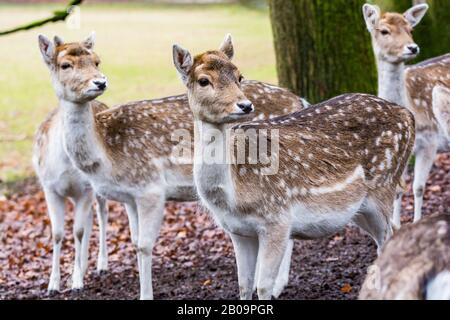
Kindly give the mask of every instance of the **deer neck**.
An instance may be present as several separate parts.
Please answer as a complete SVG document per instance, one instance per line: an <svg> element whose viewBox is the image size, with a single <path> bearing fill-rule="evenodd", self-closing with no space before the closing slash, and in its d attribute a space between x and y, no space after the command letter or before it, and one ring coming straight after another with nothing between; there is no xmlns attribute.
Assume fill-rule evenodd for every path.
<svg viewBox="0 0 450 320"><path fill-rule="evenodd" d="M194 148L194 179L199 196L208 207L215 212L220 211L231 211L234 206L234 186L231 175L230 162L228 159L229 130L227 130L228 126L212 124L197 120L194 123L194 139L195 143Z"/></svg>
<svg viewBox="0 0 450 320"><path fill-rule="evenodd" d="M405 63L394 64L377 58L378 78L378 95L379 97L396 104L406 107L407 105L405 81Z"/></svg>
<svg viewBox="0 0 450 320"><path fill-rule="evenodd" d="M90 102L82 103L79 104L63 100L59 102L63 115L63 139L64 147L71 160L78 169L88 174L93 174L97 172L101 166L105 164L107 158L102 147L102 143L97 130L96 123L93 110Z"/></svg>

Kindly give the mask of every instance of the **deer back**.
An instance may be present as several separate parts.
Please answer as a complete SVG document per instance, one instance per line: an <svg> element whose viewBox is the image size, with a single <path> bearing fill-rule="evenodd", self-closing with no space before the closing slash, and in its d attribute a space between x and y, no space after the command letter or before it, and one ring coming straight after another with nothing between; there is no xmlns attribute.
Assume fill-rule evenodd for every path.
<svg viewBox="0 0 450 320"><path fill-rule="evenodd" d="M244 164L236 163L231 167L238 203L243 212L258 210L263 214L268 211L278 212L283 208L287 209L295 202L333 206L337 207L379 188L388 188L393 190L399 182L414 144L414 120L412 114L404 108L373 96L361 94L347 94L292 114L268 120L242 124L235 127L236 132L246 132L253 130L266 135L271 139L271 132L277 129L279 140L279 154L269 154L273 161L279 161L278 171L274 174L266 176L263 172L266 166L260 163L253 164L248 154ZM257 144L252 135L247 140L247 147L251 144ZM237 151L239 139L234 139L233 152Z"/></svg>
<svg viewBox="0 0 450 320"><path fill-rule="evenodd" d="M409 67L406 71L406 82L407 94L412 111L416 117L417 131L424 131L428 130L433 131L438 131L438 125L432 107L432 95L434 87L439 85L450 88L450 54L437 57Z"/></svg>
<svg viewBox="0 0 450 320"><path fill-rule="evenodd" d="M170 167L183 176L192 175L192 164L182 165L174 163L171 159L173 148L178 146L179 140L175 138L174 134L185 133L189 138L191 153L193 155L193 119L186 94L159 99L139 101L117 106L109 110L97 114L96 119L100 137L115 168L116 177L119 181L126 179L134 183L144 183L155 178L161 171L163 167ZM287 90L256 81L243 81L243 91L252 98L256 107L255 119L264 119L304 109L304 101Z"/></svg>

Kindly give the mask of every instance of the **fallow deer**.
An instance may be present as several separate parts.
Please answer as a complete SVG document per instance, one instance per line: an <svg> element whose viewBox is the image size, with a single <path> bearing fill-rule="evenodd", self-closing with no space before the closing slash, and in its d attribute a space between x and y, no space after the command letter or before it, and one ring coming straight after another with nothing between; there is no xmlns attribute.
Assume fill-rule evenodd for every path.
<svg viewBox="0 0 450 320"><path fill-rule="evenodd" d="M137 249L140 278L141 300L154 297L151 282L151 257L153 245L159 230L163 215L165 200L190 201L197 200L192 174L192 164L180 162L173 157L173 149L177 147L179 141L171 138L174 133L181 131L192 137L193 125L186 95L175 96L167 98L134 102L95 113L93 100L106 89L106 78L98 70L99 58L93 51L94 41L93 36L81 43L60 44L56 45L41 35L39 39L42 55L51 72L54 88L59 99L61 119L61 139L64 151L73 165L99 196L124 203L129 216L132 240ZM246 92L261 109L255 118L262 119L299 110L306 102L286 90L255 81L247 81L245 84ZM289 259L287 259L285 270L280 276L279 287L281 288L286 284L289 267ZM231 38L226 38L225 43L231 43Z"/></svg>
<svg viewBox="0 0 450 320"><path fill-rule="evenodd" d="M414 41L412 35L413 28L418 25L428 10L428 4L419 4L407 10L404 14L392 13L381 14L379 7L367 4L362 8L367 27L371 35L378 69L378 93L380 97L409 109L415 115L416 131L414 180L413 184L414 198L414 221L418 221L422 215L423 197L426 181L438 151L450 151L450 141L444 133L439 123L449 123L450 119L448 109L435 112L433 108L433 88L438 85L445 88L450 88L450 54L436 58L414 65L405 66L406 62L416 57L420 53L420 48ZM400 217L402 192L398 192L394 212L394 222L398 227L400 224ZM444 107L449 105L440 103L439 106Z"/></svg>
<svg viewBox="0 0 450 320"><path fill-rule="evenodd" d="M425 218L417 224L407 225L394 235L386 244L383 252L369 269L368 274L359 295L359 299L382 300L450 300L450 213Z"/></svg>
<svg viewBox="0 0 450 320"><path fill-rule="evenodd" d="M50 218L52 231L53 251L52 267L48 289L50 293L60 291L60 258L61 246L64 235L64 222L65 200L69 199L74 205L74 222L73 229L75 245L75 256L72 277L72 289L82 289L84 275L87 269L89 242L92 224L92 206L94 198L89 182L85 180L71 162L64 150L62 131L63 122L61 110L57 109L49 114L47 118L39 127L36 133L33 149L33 166L43 188ZM105 200L100 197L96 197L100 235L99 240L99 250L97 264L97 271L107 271L108 263L106 239L106 232L107 212ZM102 111L108 108L104 104L94 101L92 105L95 113ZM54 37L55 46L63 46L63 40L58 37ZM49 50L44 45L40 50ZM64 70L66 66L61 64L60 68ZM87 41L84 46L90 46Z"/></svg>
<svg viewBox="0 0 450 320"><path fill-rule="evenodd" d="M450 88L440 85L434 86L432 98L433 112L439 125L439 129L441 130L443 136L450 140Z"/></svg>
<svg viewBox="0 0 450 320"><path fill-rule="evenodd" d="M75 255L72 285L72 289L81 289L83 285L83 277L87 269L89 240L92 224L92 215L91 210L94 198L89 184L72 164L64 151L61 133L62 125L61 112L57 109L50 113L46 120L39 127L36 134L33 151L33 166L43 188L50 218L52 231L53 250L52 269L48 289L50 293L60 291L60 254L62 241L64 237L64 223L65 199L70 200L74 205L74 221L73 230L75 242ZM99 223L99 249L97 263L97 271L102 272L108 270L108 261L106 239L107 210L105 200L99 196L95 197L97 204L96 210ZM95 112L104 110L107 106L94 101L93 106Z"/></svg>
<svg viewBox="0 0 450 320"><path fill-rule="evenodd" d="M302 111L268 120L248 122L229 129L231 121L252 118L253 106L241 89L241 73L231 61L233 49L210 51L194 57L178 45L173 46L174 65L187 89L190 107L194 117L194 179L200 199L211 212L217 223L229 233L233 243L237 262L240 298L251 299L256 269L258 264L257 292L260 299L270 299L289 238L312 239L328 236L344 228L352 220L372 236L380 249L392 232L391 217L395 191L413 147L414 139L414 118L407 109L373 96L362 94L347 94L310 107ZM265 148L257 141L266 138L275 144L267 158L278 165L278 171L268 170L266 157L256 159L253 152L246 152L250 145ZM242 132L254 132L245 135L245 139L239 138ZM245 161L236 161L243 156Z"/></svg>

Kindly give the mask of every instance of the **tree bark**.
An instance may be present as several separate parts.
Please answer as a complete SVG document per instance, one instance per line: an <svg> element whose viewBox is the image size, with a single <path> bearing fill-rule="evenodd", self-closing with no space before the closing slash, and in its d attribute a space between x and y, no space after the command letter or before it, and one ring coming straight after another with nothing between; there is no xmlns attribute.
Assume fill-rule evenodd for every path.
<svg viewBox="0 0 450 320"><path fill-rule="evenodd" d="M370 41L370 36L366 29L362 14L362 7L366 0L270 0L269 5L276 52L277 68L280 85L288 88L297 94L307 98L311 102L316 103L340 94L351 92L376 93L376 84L377 80L375 63Z"/></svg>

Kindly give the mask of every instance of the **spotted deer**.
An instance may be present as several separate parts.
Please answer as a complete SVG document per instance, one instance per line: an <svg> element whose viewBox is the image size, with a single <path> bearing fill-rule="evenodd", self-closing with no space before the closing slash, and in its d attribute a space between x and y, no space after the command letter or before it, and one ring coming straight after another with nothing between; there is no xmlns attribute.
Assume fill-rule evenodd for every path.
<svg viewBox="0 0 450 320"><path fill-rule="evenodd" d="M124 203L129 216L132 241L137 250L140 281L140 299L149 299L154 296L151 281L151 259L152 249L162 221L165 200L188 201L198 200L192 177L192 164L181 161L173 155L173 150L178 147L179 141L173 138L174 133L181 132L192 136L193 124L186 95L174 96L167 98L132 102L96 113L94 99L106 89L107 84L105 76L99 71L100 58L93 52L94 42L93 36L81 43L53 43L41 35L39 41L42 55L51 72L54 88L59 99L59 111L61 118L61 138L63 150L83 179L87 181L95 193L104 198ZM246 92L260 109L255 118L262 119L299 110L307 103L284 89L254 81L245 81L244 85ZM284 273L280 277L281 288L286 284L289 265L288 260ZM226 38L225 43L231 43L231 38Z"/></svg>
<svg viewBox="0 0 450 320"><path fill-rule="evenodd" d="M75 254L72 284L72 289L77 290L83 288L83 278L88 266L88 258L89 240L92 224L92 207L94 199L94 195L89 184L72 164L66 154L62 142L62 124L61 111L57 109L50 113L46 120L39 127L36 134L33 150L33 165L44 192L51 223L53 251L52 267L48 289L51 294L60 290L60 263L61 247L64 236L65 201L70 200L74 206L74 222L73 229L75 245ZM99 223L99 249L97 263L97 272L103 272L108 270L108 260L106 240L106 231L107 215L106 202L102 197L96 196L95 200L97 204L96 210ZM106 105L94 101L93 106L95 112L106 109Z"/></svg>
<svg viewBox="0 0 450 320"><path fill-rule="evenodd" d="M92 225L92 206L94 199L91 187L87 180L83 178L64 151L63 139L63 122L61 109L53 110L40 126L36 132L33 149L33 166L43 188L48 209L52 232L53 250L52 268L48 287L48 291L52 293L60 290L60 258L62 241L64 236L64 224L65 200L70 200L74 206L74 222L73 229L75 245L75 254L72 278L72 289L77 290L83 288L83 278L88 266L88 257L89 241ZM107 271L108 263L106 239L106 232L107 212L105 200L97 195L96 200L97 204L96 208L100 231L98 260L97 261L97 271ZM94 101L92 105L95 114L108 108L104 104ZM50 49L44 40L40 38L40 49L45 52ZM54 37L54 46L63 46L63 40L59 37ZM88 39L82 44L88 48L92 40ZM65 69L66 65L61 63L60 69Z"/></svg>
<svg viewBox="0 0 450 320"><path fill-rule="evenodd" d="M371 267L360 291L359 298L365 300L450 300L450 213L425 218L416 224L410 224L404 227L390 239L382 253Z"/></svg>
<svg viewBox="0 0 450 320"><path fill-rule="evenodd" d="M420 53L420 48L414 41L412 35L413 28L418 25L428 10L428 4L420 4L412 7L403 14L395 13L381 13L379 7L367 4L362 8L367 27L371 35L378 71L378 95L382 98L408 108L415 116L416 131L414 180L413 184L414 198L414 221L418 221L422 215L423 197L426 181L438 151L450 151L450 141L444 127L450 122L448 103L434 102L433 93L435 86L450 88L450 53L415 65L405 65L406 62L416 57ZM394 212L394 222L398 227L400 224L401 202L402 192L398 191ZM442 96L438 88L436 94Z"/></svg>
<svg viewBox="0 0 450 320"><path fill-rule="evenodd" d="M187 89L189 103L194 119L194 179L200 199L219 225L227 231L233 242L237 264L240 295L241 299L251 299L256 272L256 285L259 299L270 299L274 291L274 285L290 238L311 239L329 236L341 230L352 221L370 234L380 249L392 232L390 219L396 189L413 147L414 137L414 118L408 110L374 96L362 94L346 94L295 113L267 120L258 120L233 126L229 123L238 119L251 120L255 109L241 87L241 72L231 61L233 49L210 51L194 57L186 50L175 44L173 50L174 65ZM251 144L262 148L261 138L274 142L266 157L277 165L275 171L268 170L267 160L263 157L257 162L253 152L247 152ZM239 138L243 132L259 133L245 135L245 139ZM211 152L220 156L211 159Z"/></svg>

